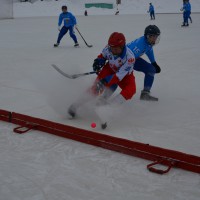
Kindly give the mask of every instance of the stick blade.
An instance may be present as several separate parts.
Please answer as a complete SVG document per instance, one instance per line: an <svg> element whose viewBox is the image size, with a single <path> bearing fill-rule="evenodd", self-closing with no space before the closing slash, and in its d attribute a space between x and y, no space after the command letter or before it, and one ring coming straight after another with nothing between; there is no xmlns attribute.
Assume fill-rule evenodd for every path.
<svg viewBox="0 0 200 200"><path fill-rule="evenodd" d="M86 45L90 48L94 46L92 45Z"/></svg>
<svg viewBox="0 0 200 200"><path fill-rule="evenodd" d="M70 75L64 72L58 67L54 64L50 65L58 72L62 75L70 79L73 79L78 78L72 75Z"/></svg>

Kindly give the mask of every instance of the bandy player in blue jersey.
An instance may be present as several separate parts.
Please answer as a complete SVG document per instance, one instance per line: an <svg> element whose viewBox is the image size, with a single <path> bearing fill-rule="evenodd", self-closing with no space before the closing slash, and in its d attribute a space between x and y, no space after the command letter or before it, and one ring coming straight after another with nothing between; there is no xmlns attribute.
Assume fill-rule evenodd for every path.
<svg viewBox="0 0 200 200"><path fill-rule="evenodd" d="M143 100L158 101L158 98L154 97L150 95L150 91L152 87L154 81L154 77L156 73L160 73L161 72L161 68L160 67L157 63L154 56L153 46L159 43L160 39L160 35L161 33L159 29L156 25L150 25L146 27L144 32L144 36L141 37L127 44L127 45L135 55L136 61L134 66L134 70L137 71L143 72L145 74L144 81L144 87L142 91L141 92L140 99ZM142 58L140 57L144 54L146 54L150 61L150 63L146 61Z"/></svg>
<svg viewBox="0 0 200 200"><path fill-rule="evenodd" d="M74 43L74 47L75 47L79 46L76 35L75 34L74 30L74 26L77 26L77 22L75 17L72 13L67 11L67 6L65 5L61 7L62 12L59 16L58 23L59 36L58 34L57 42L54 45L54 47L58 47L60 43L60 42L65 34L69 31L69 34L72 39L73 39ZM61 29L61 25L63 22L63 26Z"/></svg>
<svg viewBox="0 0 200 200"><path fill-rule="evenodd" d="M141 92L140 98L141 100L152 101L158 101L158 98L154 97L150 95L150 91L152 87L154 81L154 77L156 73L160 73L161 72L161 68L160 67L157 63L155 59L153 50L153 46L159 43L161 33L159 29L156 25L150 25L146 27L144 32L144 36L141 37L127 44L127 47L132 51L135 56L136 62L135 60L134 69L136 71L143 72L145 76L144 79L144 87L142 91ZM140 57L144 54L146 54L150 61L150 63ZM117 86L118 85L113 85L109 88L114 92L116 90ZM110 77L105 79L108 81Z"/></svg>

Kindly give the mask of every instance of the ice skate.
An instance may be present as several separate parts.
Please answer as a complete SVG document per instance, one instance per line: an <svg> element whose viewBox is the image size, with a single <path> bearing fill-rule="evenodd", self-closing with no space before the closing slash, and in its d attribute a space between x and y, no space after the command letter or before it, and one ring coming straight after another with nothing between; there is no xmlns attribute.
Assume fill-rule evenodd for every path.
<svg viewBox="0 0 200 200"><path fill-rule="evenodd" d="M106 122L102 124L101 123L101 128L104 129L108 128L107 127L107 123Z"/></svg>
<svg viewBox="0 0 200 200"><path fill-rule="evenodd" d="M143 90L141 91L140 100L151 101L158 101L158 98L151 96L149 91Z"/></svg>
<svg viewBox="0 0 200 200"><path fill-rule="evenodd" d="M70 118L75 118L76 116L76 109L74 105L71 105L68 110L68 114L72 117Z"/></svg>
<svg viewBox="0 0 200 200"><path fill-rule="evenodd" d="M54 47L58 47L59 45L59 43L55 43L54 46Z"/></svg>
<svg viewBox="0 0 200 200"><path fill-rule="evenodd" d="M74 44L74 47L79 47L79 43L78 42Z"/></svg>

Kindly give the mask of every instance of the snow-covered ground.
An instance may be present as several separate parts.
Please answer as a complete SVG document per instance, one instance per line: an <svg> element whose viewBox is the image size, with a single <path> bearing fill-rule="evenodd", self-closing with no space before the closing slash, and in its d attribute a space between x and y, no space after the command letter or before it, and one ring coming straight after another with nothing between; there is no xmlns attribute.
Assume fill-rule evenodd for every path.
<svg viewBox="0 0 200 200"><path fill-rule="evenodd" d="M120 123L117 116L109 124L109 128L103 131L98 125L95 131L119 137L200 156L200 105L199 101L200 95L199 84L200 80L199 55L200 14L192 14L193 22L188 28L181 28L182 16L178 14L167 14L157 15L155 21L149 21L149 14L123 15L90 16L90 9L88 18L78 14L77 19L80 30L89 44L93 45L92 49L87 47L76 32L81 48L75 48L68 34L63 40L59 48L53 48L53 44L57 38L57 17L53 17L20 18L0 21L0 109L4 109L91 130L90 123L94 121L98 123L98 118L89 104L80 109L80 117L76 120L68 120L66 113L68 106L84 92L94 79L95 75L84 77L74 80L69 80L61 76L51 66L52 62L58 65L66 72L70 74L91 71L92 62L105 45L110 34L115 31L124 32L128 42L142 35L146 26L153 23L161 29L161 41L155 48L155 55L158 63L162 69L162 73L156 76L152 94L159 97L159 102L140 102L139 97L143 84L143 77L141 73L135 72L137 87L137 93L133 99L120 108ZM146 166L148 161L106 150L36 131L32 131L22 135L14 134L12 130L16 126L0 121L0 199L5 200L97 200L144 200L149 199L162 200L198 200L200 195L200 175L178 169L173 169L167 174L162 176L148 172ZM42 6L45 2L38 1L33 4L21 3L21 5ZM25 11L16 6L15 12L25 16ZM73 12L82 8L73 8L69 8ZM60 5L55 13L55 16L59 14ZM55 7L63 1L54 2Z"/></svg>

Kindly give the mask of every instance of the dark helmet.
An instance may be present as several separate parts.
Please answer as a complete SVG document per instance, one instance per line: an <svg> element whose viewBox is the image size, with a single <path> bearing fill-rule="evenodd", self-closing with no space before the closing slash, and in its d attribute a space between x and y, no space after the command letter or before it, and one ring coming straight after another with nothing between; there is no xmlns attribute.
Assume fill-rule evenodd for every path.
<svg viewBox="0 0 200 200"><path fill-rule="evenodd" d="M64 10L62 9L67 10L67 6L65 5L63 5L61 9Z"/></svg>
<svg viewBox="0 0 200 200"><path fill-rule="evenodd" d="M110 36L108 41L108 45L111 47L119 47L123 48L125 46L126 42L125 36L121 33L115 32L113 32Z"/></svg>
<svg viewBox="0 0 200 200"><path fill-rule="evenodd" d="M159 36L161 33L159 29L156 25L150 25L146 27L144 33L144 35L145 37L154 35Z"/></svg>

